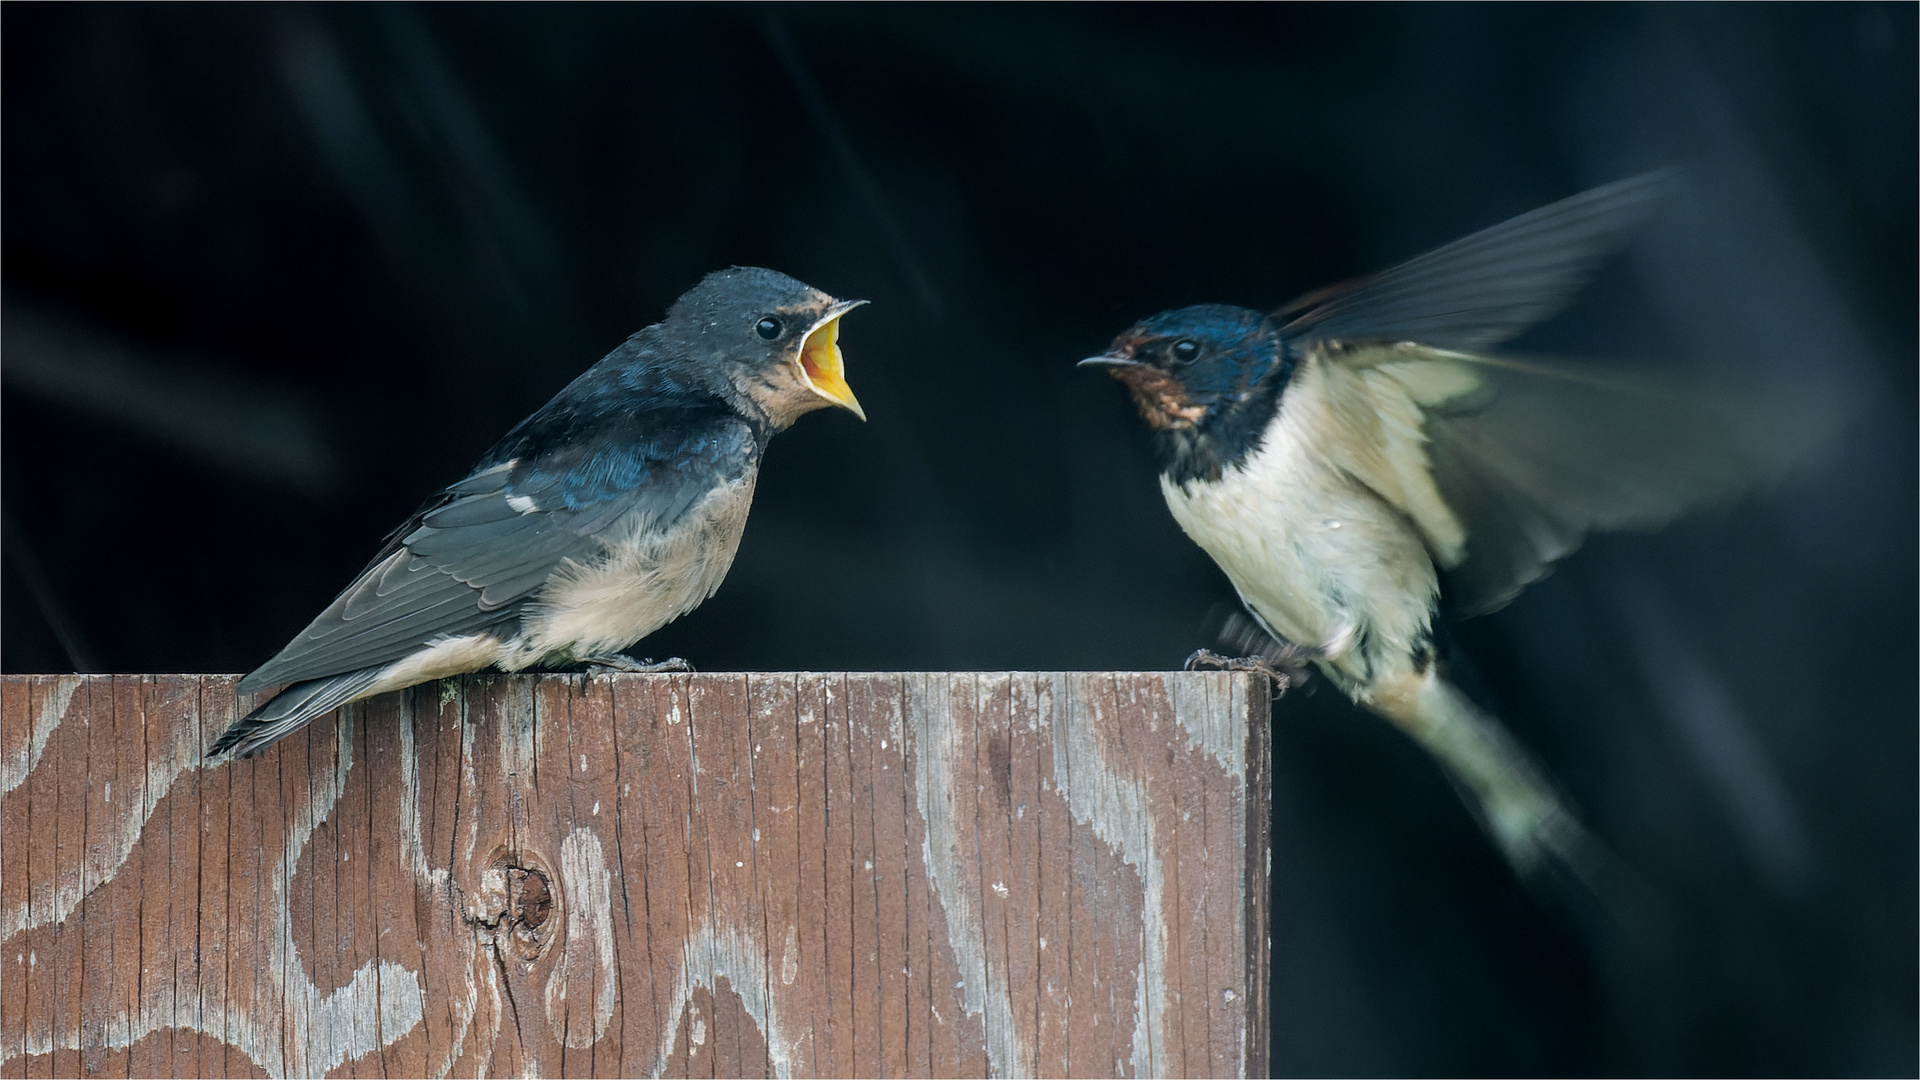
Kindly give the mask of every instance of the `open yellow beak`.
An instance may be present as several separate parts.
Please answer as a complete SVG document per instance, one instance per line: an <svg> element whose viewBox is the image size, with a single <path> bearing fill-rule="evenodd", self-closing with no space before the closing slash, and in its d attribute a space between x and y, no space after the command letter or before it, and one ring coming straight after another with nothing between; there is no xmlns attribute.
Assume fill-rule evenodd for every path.
<svg viewBox="0 0 1920 1080"><path fill-rule="evenodd" d="M844 377L843 358L837 343L839 319L849 311L867 302L863 300L836 303L808 333L801 346L799 362L803 377L813 391L834 404L846 409L865 421L864 411Z"/></svg>

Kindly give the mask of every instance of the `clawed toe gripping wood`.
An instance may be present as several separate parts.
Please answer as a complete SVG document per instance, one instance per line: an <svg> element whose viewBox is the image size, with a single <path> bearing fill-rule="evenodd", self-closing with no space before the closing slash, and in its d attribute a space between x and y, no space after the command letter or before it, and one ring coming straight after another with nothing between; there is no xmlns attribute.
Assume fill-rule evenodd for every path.
<svg viewBox="0 0 1920 1080"><path fill-rule="evenodd" d="M240 711L229 676L7 676L0 680L0 1075L619 1075L942 1076L1263 1075L1267 1065L1268 692L1266 679L1241 673L951 674L472 677L376 698L319 721L253 760L206 767L201 752Z"/></svg>

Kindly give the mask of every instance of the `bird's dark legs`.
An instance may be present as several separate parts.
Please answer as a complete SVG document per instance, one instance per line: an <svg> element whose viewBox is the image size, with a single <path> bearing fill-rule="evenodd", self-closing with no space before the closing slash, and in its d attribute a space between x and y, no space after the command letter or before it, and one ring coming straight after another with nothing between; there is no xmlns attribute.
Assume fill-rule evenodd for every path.
<svg viewBox="0 0 1920 1080"><path fill-rule="evenodd" d="M657 662L650 659L639 660L624 654L615 653L580 658L588 674L629 673L640 674L663 673L691 673L696 669L683 658L673 657Z"/></svg>
<svg viewBox="0 0 1920 1080"><path fill-rule="evenodd" d="M691 673L695 670L687 660L675 657L661 661L639 660L624 654L614 653L580 658L577 679L580 692L585 693L588 681L594 676L615 673L651 674L656 673Z"/></svg>
<svg viewBox="0 0 1920 1080"><path fill-rule="evenodd" d="M1264 675L1274 683L1277 691L1283 691L1300 681L1305 672L1305 664L1292 654L1282 655L1255 654L1236 657L1223 656L1203 647L1188 657L1183 666L1186 671L1214 670L1237 671L1249 671Z"/></svg>
<svg viewBox="0 0 1920 1080"><path fill-rule="evenodd" d="M1282 640L1265 629L1264 625L1240 610L1226 616L1217 638L1223 646L1237 651L1239 655L1224 655L1203 647L1188 657L1183 666L1188 671L1212 670L1249 671L1265 675L1273 684L1276 694L1306 682L1312 661L1321 657L1321 653Z"/></svg>

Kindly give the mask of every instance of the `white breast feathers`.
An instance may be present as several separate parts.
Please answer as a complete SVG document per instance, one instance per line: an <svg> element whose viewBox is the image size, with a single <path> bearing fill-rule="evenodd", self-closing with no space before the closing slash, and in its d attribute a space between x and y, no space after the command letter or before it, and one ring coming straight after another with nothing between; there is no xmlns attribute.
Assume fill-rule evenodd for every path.
<svg viewBox="0 0 1920 1080"><path fill-rule="evenodd" d="M1323 367L1310 358L1296 373L1260 446L1216 481L1194 481L1178 486L1162 476L1162 491L1178 524L1221 566L1246 604L1275 632L1292 643L1319 651L1353 680L1366 681L1375 656L1409 657L1423 638L1438 590L1436 572L1420 535L1404 515L1335 462L1339 441L1368 437L1329 408Z"/></svg>

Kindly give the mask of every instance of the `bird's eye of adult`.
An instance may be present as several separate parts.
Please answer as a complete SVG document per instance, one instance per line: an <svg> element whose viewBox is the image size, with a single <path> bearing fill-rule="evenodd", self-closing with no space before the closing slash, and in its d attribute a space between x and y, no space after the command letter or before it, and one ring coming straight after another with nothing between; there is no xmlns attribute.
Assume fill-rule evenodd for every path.
<svg viewBox="0 0 1920 1080"><path fill-rule="evenodd" d="M1170 351L1174 361L1181 364L1190 363L1196 359L1200 351L1199 345L1191 339L1180 339L1173 344Z"/></svg>
<svg viewBox="0 0 1920 1080"><path fill-rule="evenodd" d="M782 333L783 327L781 321L773 317L769 316L758 321L755 327L756 333L765 340L775 340Z"/></svg>

